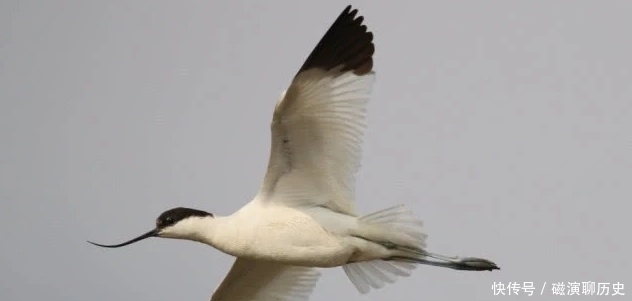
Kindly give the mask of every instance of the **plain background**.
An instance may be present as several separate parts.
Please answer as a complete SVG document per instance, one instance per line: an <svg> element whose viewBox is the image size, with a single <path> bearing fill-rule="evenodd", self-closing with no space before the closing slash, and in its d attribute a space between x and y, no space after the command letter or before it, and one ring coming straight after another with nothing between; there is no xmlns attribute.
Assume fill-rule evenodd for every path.
<svg viewBox="0 0 632 301"><path fill-rule="evenodd" d="M208 300L234 260L202 244L154 238L116 251L97 248L84 242L89 239L104 243L119 242L149 230L160 212L175 206L197 207L220 215L231 213L254 197L264 173L269 153L269 124L275 102L318 40L348 3L336 1L221 1L1 1L0 14L0 300ZM339 268L325 271L310 300L557 300L550 288L551 282L619 282L630 286L630 200L632 196L632 60L630 1L355 1L375 37L377 80L370 106L362 169L357 178L357 204L362 215L400 202L409 205L425 222L431 251L492 258L503 270L492 272L464 272L421 266L412 276L361 296ZM493 296L492 284L533 281L537 288L534 296ZM616 297L581 297L576 300L610 300Z"/></svg>

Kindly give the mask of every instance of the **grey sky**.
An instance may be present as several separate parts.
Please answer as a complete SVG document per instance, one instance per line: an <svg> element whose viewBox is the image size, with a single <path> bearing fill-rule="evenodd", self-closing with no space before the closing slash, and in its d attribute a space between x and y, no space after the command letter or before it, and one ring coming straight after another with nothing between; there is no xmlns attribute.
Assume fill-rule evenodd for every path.
<svg viewBox="0 0 632 301"><path fill-rule="evenodd" d="M336 1L274 1L267 4L233 1L1 1L0 6L0 300L208 300L234 259L206 246L188 242L153 239L118 250L99 249L84 242L89 239L105 243L118 242L150 229L159 213L174 206L196 207L218 214L229 214L253 197L263 177L269 153L269 124L275 101L329 25L348 3ZM357 181L358 208L362 214L406 202L425 222L431 251L491 258L503 269L492 273L462 272L422 266L411 276L365 296L359 294L340 269L326 270L310 300L434 300L553 300L550 282L622 282L625 294L632 294L630 267L629 203L632 196L632 68L629 14L632 4L622 1L352 1L375 36L377 80L370 105L362 168ZM494 282L535 282L537 296L495 297L491 288ZM584 297L580 300L610 300L614 297ZM538 295L545 281L548 285L542 296Z"/></svg>

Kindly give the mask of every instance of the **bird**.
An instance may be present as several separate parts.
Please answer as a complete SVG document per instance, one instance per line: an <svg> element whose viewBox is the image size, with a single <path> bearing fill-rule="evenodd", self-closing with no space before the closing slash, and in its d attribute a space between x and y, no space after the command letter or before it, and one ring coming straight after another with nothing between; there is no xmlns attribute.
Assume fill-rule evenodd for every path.
<svg viewBox="0 0 632 301"><path fill-rule="evenodd" d="M490 271L500 269L497 264L484 258L449 256L429 252L426 247L426 234L421 220L403 203L364 215L358 214L355 207L355 177L360 169L364 131L367 127L367 106L375 79L373 33L368 30L357 10L347 5L315 46L276 103L271 123L271 145L268 165L262 183L253 199L230 215L218 216L203 210L181 207L170 209L159 215L151 231L123 243L110 245L88 242L99 247L118 248L152 237L186 240L203 243L236 258L225 278L212 293L211 301L279 300L292 301L308 300L324 268L341 267L359 293L364 294L411 275L414 269L421 264L467 271Z"/></svg>

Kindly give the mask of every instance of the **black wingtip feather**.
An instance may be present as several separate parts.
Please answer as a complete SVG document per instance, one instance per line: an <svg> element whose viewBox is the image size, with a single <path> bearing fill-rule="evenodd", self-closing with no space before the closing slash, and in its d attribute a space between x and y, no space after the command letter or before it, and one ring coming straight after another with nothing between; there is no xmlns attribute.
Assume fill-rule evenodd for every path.
<svg viewBox="0 0 632 301"><path fill-rule="evenodd" d="M299 72L314 68L319 68L327 71L342 65L342 72L352 71L357 75L363 75L372 71L373 67L373 61L372 56L375 50L373 42L373 34L367 30L366 26L361 24L364 20L363 16L356 17L358 11L355 9L351 10L351 5L348 5L333 23L307 58Z"/></svg>

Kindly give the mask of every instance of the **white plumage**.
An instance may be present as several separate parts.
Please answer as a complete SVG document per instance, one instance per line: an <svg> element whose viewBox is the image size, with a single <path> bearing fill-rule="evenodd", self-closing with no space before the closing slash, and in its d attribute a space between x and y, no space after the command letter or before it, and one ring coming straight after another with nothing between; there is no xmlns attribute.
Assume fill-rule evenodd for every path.
<svg viewBox="0 0 632 301"><path fill-rule="evenodd" d="M292 301L307 300L321 274L316 268L342 267L352 283L362 293L395 282L397 278L409 276L418 263L464 270L490 270L499 268L492 262L484 259L449 257L427 252L421 222L402 204L364 216L356 214L354 193L355 175L360 167L364 131L367 125L366 110L375 77L372 56L374 52L373 36L362 23L364 17L356 17L357 11L348 6L335 21L308 57L276 105L271 125L271 148L268 168L259 191L253 200L229 216L220 217L201 210L186 208L175 208L162 213L156 221L156 228L139 237L118 245L97 245L105 247L119 247L153 236L198 241L236 257L235 263L224 280L216 289L211 300L240 301L252 300L267 301Z"/></svg>
<svg viewBox="0 0 632 301"><path fill-rule="evenodd" d="M271 125L272 137L272 148L267 172L260 192L257 199L297 205L301 203L312 205L323 205L335 211L348 214L355 214L354 197L354 177L360 166L361 154L361 146L366 125L366 105L370 97L374 76L373 72L359 77L351 72L342 73L335 69L327 72L319 69L311 69L298 74L276 107Z"/></svg>

